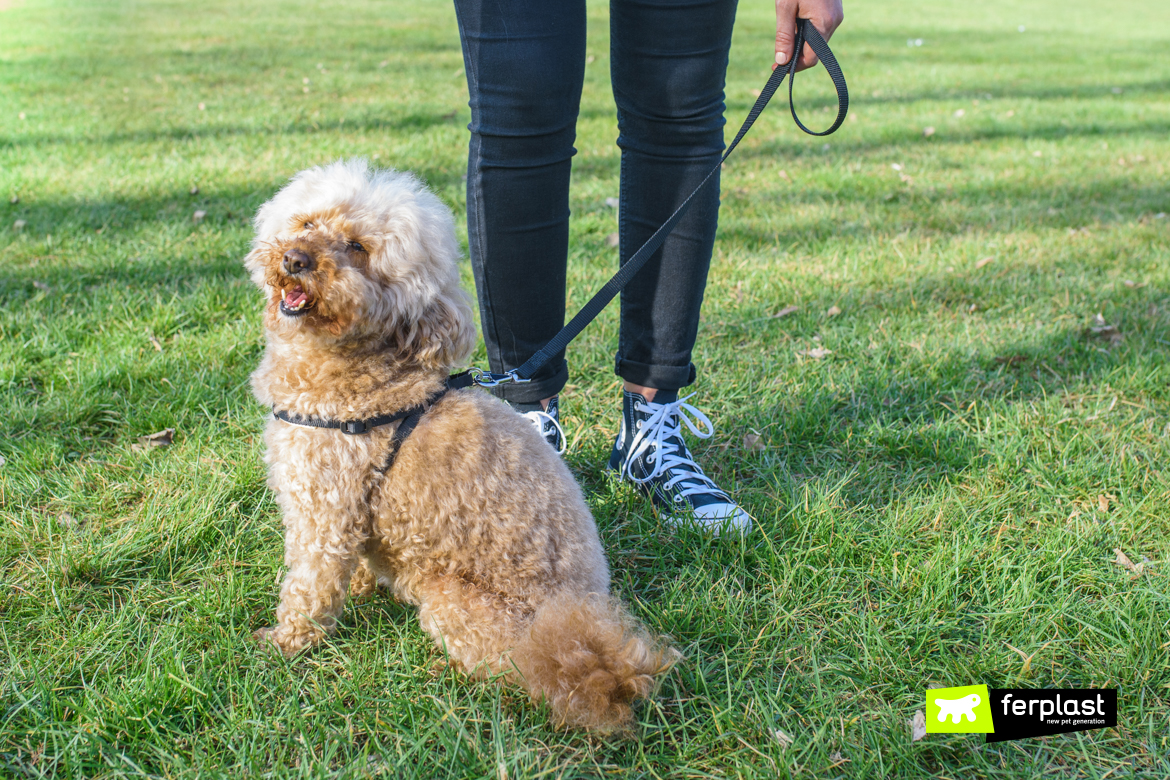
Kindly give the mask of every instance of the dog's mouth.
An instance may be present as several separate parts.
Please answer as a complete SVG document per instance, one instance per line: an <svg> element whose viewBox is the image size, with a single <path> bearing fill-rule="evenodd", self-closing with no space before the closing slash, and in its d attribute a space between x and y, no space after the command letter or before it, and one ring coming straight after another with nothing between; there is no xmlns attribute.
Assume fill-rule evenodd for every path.
<svg viewBox="0 0 1170 780"><path fill-rule="evenodd" d="M293 317L301 316L307 313L315 304L315 299L299 285L295 286L285 291L279 305L280 312L286 316Z"/></svg>

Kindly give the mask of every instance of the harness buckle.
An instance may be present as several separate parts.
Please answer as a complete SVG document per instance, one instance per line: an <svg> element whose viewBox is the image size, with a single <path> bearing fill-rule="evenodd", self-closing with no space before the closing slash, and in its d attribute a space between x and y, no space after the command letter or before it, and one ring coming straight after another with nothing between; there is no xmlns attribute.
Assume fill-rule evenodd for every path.
<svg viewBox="0 0 1170 780"><path fill-rule="evenodd" d="M354 435L366 433L369 429L365 422L360 420L355 421L345 421L341 423L340 428L343 433L350 435Z"/></svg>

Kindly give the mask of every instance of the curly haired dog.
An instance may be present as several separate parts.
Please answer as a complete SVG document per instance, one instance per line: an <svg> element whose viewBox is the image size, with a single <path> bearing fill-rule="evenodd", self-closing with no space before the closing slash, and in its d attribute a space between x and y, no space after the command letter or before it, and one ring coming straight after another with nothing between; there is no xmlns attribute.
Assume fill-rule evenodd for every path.
<svg viewBox="0 0 1170 780"><path fill-rule="evenodd" d="M608 596L609 574L594 521L568 468L529 422L481 390L448 391L426 411L410 436L393 453L396 422L357 435L270 419L265 438L270 482L284 515L286 575L274 626L256 633L291 657L334 630L348 593L365 594L380 584L419 608L420 622L453 661L472 674L502 673L526 686L534 700L546 700L559 722L604 731L621 730L631 722L630 702L649 693L654 679L678 654L647 634ZM454 222L448 209L408 173L370 169L363 159L304 170L259 210L255 219L256 237L244 264L266 297L267 349L251 380L257 399L276 410L312 420L351 420L385 415L424 404L443 386L451 369L467 360L476 337L469 302L459 283Z"/></svg>

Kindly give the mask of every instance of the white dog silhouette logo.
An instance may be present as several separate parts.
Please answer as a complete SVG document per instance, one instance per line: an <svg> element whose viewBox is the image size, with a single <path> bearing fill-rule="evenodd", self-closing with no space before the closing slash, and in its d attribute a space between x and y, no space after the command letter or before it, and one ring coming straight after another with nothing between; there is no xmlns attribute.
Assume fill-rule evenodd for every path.
<svg viewBox="0 0 1170 780"><path fill-rule="evenodd" d="M952 718L952 723L959 724L964 716L973 723L977 720L973 709L981 703L981 696L974 693L961 698L951 700L938 698L934 700L940 709L937 718L939 722L945 722L948 715Z"/></svg>

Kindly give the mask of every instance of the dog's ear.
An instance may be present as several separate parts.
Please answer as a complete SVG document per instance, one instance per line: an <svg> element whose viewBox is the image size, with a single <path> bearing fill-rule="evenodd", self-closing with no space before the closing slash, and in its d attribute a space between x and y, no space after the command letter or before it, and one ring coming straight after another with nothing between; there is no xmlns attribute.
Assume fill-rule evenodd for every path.
<svg viewBox="0 0 1170 780"><path fill-rule="evenodd" d="M259 242L254 242L253 249L243 258L243 264L253 282L262 289L265 288L267 272L266 262L270 251L268 246Z"/></svg>
<svg viewBox="0 0 1170 780"><path fill-rule="evenodd" d="M420 318L408 326L405 332L399 331L401 354L428 367L447 370L464 364L474 347L476 335L469 298L463 290L456 285L450 286L433 299Z"/></svg>

